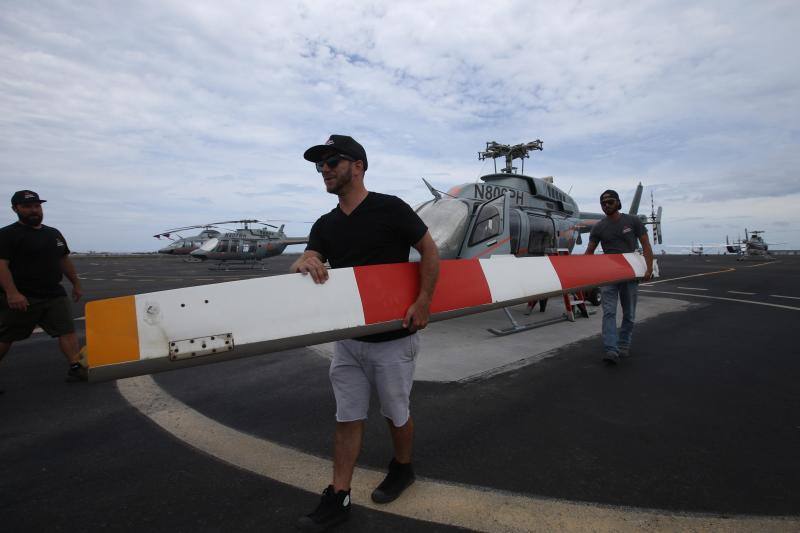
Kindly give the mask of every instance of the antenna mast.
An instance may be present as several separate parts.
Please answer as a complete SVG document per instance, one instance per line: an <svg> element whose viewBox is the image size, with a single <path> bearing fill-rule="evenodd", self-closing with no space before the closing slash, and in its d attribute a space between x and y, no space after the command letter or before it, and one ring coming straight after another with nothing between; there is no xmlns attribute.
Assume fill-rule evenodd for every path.
<svg viewBox="0 0 800 533"><path fill-rule="evenodd" d="M509 174L516 173L516 167L512 166L513 159L518 159L522 160L522 172L524 172L524 159L530 157L529 152L537 150L542 152L543 148L543 142L538 139L535 141L514 145L505 145L492 141L486 143L486 150L478 153L478 159L482 161L488 158L493 158L495 166L495 172L497 172L496 159L501 157L505 157L506 165L500 172Z"/></svg>

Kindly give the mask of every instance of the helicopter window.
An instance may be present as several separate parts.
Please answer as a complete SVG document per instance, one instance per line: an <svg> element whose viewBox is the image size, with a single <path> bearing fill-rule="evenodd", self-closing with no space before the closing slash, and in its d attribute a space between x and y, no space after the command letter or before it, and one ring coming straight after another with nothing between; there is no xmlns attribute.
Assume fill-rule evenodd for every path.
<svg viewBox="0 0 800 533"><path fill-rule="evenodd" d="M216 251L224 252L228 251L229 248L232 242L228 239L222 239L224 240L220 240Z"/></svg>
<svg viewBox="0 0 800 533"><path fill-rule="evenodd" d="M469 216L469 207L465 202L456 199L444 198L440 200L428 202L415 209L428 228L442 258L453 258L457 257L465 237Z"/></svg>
<svg viewBox="0 0 800 533"><path fill-rule="evenodd" d="M514 254L518 253L520 239L521 225L521 217L518 210L515 209L510 211L510 218L509 222L510 238L511 253Z"/></svg>
<svg viewBox="0 0 800 533"><path fill-rule="evenodd" d="M543 255L554 248L554 230L553 223L550 219L543 217L529 215L529 222L530 230L528 246L528 253L531 255Z"/></svg>
<svg viewBox="0 0 800 533"><path fill-rule="evenodd" d="M501 232L501 222L500 213L494 205L485 205L478 214L478 219L476 223L468 245L472 246L497 235Z"/></svg>

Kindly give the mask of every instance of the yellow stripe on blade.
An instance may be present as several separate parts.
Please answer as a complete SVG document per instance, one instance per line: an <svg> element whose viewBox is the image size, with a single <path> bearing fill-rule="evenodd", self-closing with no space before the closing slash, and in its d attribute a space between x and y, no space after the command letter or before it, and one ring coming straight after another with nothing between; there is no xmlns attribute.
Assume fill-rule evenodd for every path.
<svg viewBox="0 0 800 533"><path fill-rule="evenodd" d="M134 295L95 301L86 304L86 313L87 365L89 369L101 366L139 360L139 346L135 299Z"/></svg>

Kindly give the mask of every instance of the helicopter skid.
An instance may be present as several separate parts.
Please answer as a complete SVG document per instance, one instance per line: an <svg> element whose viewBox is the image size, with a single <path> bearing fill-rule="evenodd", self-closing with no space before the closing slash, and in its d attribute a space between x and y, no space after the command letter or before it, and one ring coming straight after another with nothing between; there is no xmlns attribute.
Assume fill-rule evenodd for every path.
<svg viewBox="0 0 800 533"><path fill-rule="evenodd" d="M538 328L566 321L574 322L576 317L581 316L586 318L597 313L593 310L586 311L585 315L581 312L576 313L574 308L578 306L573 306L573 311L571 316L567 313L563 313L561 316L525 324L520 324L516 321L507 307L502 309L512 324L511 327L501 329L495 328L486 328L489 332L496 336L505 336Z"/></svg>
<svg viewBox="0 0 800 533"><path fill-rule="evenodd" d="M216 271L229 271L252 270L260 270L264 271L268 270L268 266L266 264L258 262L247 262L239 264L231 264L224 262L222 262L209 267L209 270Z"/></svg>

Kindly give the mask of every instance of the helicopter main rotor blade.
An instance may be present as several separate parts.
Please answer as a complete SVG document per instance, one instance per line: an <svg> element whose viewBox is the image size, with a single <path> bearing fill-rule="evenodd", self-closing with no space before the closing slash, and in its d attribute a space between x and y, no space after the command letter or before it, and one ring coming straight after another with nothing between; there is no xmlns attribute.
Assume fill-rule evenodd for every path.
<svg viewBox="0 0 800 533"><path fill-rule="evenodd" d="M86 304L86 346L81 355L90 382L128 377L288 349L375 333L400 329L404 315L417 296L419 263L399 263L330 270L328 282L318 285L308 276L292 274L227 282L93 301ZM486 259L448 260L441 261L440 276L431 306L431 321L444 320L570 292L580 289L642 278L647 270L643 255L625 254L526 257L497 256ZM319 308L336 311L308 314L310 300Z"/></svg>

